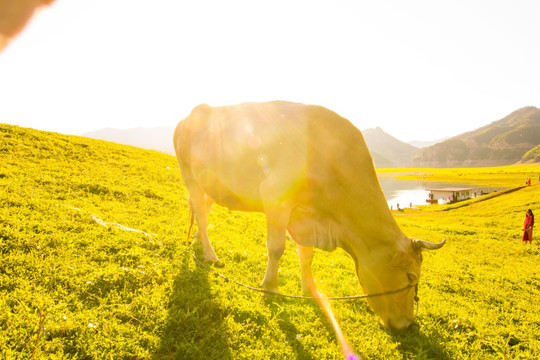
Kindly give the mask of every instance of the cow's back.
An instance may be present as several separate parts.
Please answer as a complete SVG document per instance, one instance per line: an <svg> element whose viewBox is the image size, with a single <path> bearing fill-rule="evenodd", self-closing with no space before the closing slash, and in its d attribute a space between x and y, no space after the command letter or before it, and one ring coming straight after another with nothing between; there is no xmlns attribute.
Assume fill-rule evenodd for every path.
<svg viewBox="0 0 540 360"><path fill-rule="evenodd" d="M311 205L332 206L332 202L339 202L350 195L351 187L363 173L374 176L372 161L360 131L345 119L324 107L277 101L265 103L247 103L233 106L213 107L202 105L195 108L190 115L179 124L175 133L175 147L185 181L195 183L219 204L238 210L263 211L261 185L275 186L278 201L294 201Z"/></svg>

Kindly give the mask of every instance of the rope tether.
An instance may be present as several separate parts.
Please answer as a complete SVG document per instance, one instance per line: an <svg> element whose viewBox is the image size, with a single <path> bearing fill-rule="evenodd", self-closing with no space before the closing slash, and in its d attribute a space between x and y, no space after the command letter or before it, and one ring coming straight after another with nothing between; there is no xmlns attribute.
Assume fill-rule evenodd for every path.
<svg viewBox="0 0 540 360"><path fill-rule="evenodd" d="M315 300L315 297L293 295L278 293L271 291L259 288L254 287L241 283L213 270L196 257L192 251L191 255L196 262L202 267L210 273L222 278L227 281L243 287L257 292L270 294L288 298L308 300ZM368 294L351 296L335 297L328 297L327 300L350 300L370 298L375 297L394 294L404 291L411 288L416 287L417 289L417 284L410 284L406 286L395 290L388 291L372 294ZM415 299L418 304L418 299L415 295Z"/></svg>

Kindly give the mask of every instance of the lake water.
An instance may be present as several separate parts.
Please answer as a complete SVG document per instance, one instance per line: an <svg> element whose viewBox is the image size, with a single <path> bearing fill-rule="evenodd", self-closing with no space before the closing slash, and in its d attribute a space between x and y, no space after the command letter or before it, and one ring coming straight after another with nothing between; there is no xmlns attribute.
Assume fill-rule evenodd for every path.
<svg viewBox="0 0 540 360"><path fill-rule="evenodd" d="M427 205L426 201L430 192L425 190L428 188L445 188L449 187L458 188L456 187L473 188L472 192L481 193L488 193L503 189L493 187L473 185L465 183L428 182L419 180L402 180L387 176L380 176L379 181L386 198L389 206L393 209L397 209L397 203L402 208L418 205Z"/></svg>

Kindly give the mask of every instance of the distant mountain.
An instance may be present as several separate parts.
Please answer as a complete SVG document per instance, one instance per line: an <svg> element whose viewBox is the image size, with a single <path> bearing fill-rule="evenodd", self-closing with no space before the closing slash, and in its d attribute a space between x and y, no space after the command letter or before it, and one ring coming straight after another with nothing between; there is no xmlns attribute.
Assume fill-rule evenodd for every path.
<svg viewBox="0 0 540 360"><path fill-rule="evenodd" d="M375 152L370 150L371 155L376 168L393 168L397 166L394 163L383 156Z"/></svg>
<svg viewBox="0 0 540 360"><path fill-rule="evenodd" d="M447 139L449 138L447 137L432 141L419 141L417 140L408 142L406 143L417 148L425 148L434 145Z"/></svg>
<svg viewBox="0 0 540 360"><path fill-rule="evenodd" d="M381 128L367 129L362 132L377 168L408 167L434 167L493 166L513 164L519 162L527 163L540 161L540 110L535 107L527 107L516 111L504 118L476 130L459 135L420 149L423 144L414 142L418 147L403 142L384 132ZM172 139L174 126L166 127L119 129L108 128L84 134L83 136L160 151L170 154L174 154Z"/></svg>
<svg viewBox="0 0 540 360"><path fill-rule="evenodd" d="M362 132L367 145L372 155L376 168L406 167L414 158L418 152L419 149L409 144L405 143L386 133L380 128L379 127L372 129L367 129Z"/></svg>
<svg viewBox="0 0 540 360"><path fill-rule="evenodd" d="M456 136L442 142L421 150L412 163L414 167L468 167L509 165L519 162L531 150L540 144L540 110L535 107L526 107L513 112L504 118L473 131ZM529 156L535 157L538 151Z"/></svg>
<svg viewBox="0 0 540 360"><path fill-rule="evenodd" d="M171 127L163 127L145 128L141 127L128 129L121 129L107 128L83 134L83 136L96 139L104 140L117 143L161 151L170 154L174 154L174 150L172 138L173 138L174 127L170 126Z"/></svg>

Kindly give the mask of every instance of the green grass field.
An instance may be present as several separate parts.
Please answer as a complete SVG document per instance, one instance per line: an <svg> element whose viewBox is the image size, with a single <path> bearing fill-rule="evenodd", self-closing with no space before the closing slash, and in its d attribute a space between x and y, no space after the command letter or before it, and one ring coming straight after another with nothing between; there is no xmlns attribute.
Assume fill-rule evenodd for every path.
<svg viewBox="0 0 540 360"><path fill-rule="evenodd" d="M0 359L341 359L341 353L330 325L314 302L276 297L266 298L207 272L191 258L191 248L186 245L188 218L187 196L175 158L158 152L0 124ZM409 236L437 242L446 237L448 243L439 251L425 253L419 290L420 308L417 320L407 331L395 332L383 328L364 300L333 302L333 309L350 344L363 359L540 359L540 261L538 239L528 246L521 243L521 228L526 208L540 215L540 186L536 185L477 201L471 201L452 207L431 206L395 215L399 224ZM264 217L260 214L233 212L215 205L210 216L210 235L217 253L226 266L216 270L240 282L256 287L263 278L266 262ZM540 165L471 169L407 169L402 171L428 180L477 181L512 188L524 185L525 176L538 176ZM361 294L351 258L339 249L332 253L317 251L313 266L318 287L330 297ZM300 295L300 272L293 241L289 241L280 268L281 292ZM396 170L380 170L385 177Z"/></svg>

